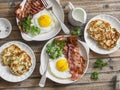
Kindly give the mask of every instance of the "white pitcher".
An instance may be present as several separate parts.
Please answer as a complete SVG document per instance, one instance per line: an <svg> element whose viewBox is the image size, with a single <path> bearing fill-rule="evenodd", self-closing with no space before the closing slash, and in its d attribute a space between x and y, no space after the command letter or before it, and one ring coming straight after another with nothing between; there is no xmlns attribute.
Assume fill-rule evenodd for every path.
<svg viewBox="0 0 120 90"><path fill-rule="evenodd" d="M79 8L75 8L71 2L70 3L69 1L68 6L70 9L68 16L68 19L70 23L74 26L80 26L82 24L86 23L87 16L86 11L82 8L77 7Z"/></svg>

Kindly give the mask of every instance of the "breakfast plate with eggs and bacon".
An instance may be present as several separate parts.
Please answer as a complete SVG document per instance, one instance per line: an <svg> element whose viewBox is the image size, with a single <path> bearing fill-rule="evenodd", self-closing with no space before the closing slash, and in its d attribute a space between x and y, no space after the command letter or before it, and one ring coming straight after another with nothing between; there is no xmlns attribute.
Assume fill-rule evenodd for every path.
<svg viewBox="0 0 120 90"><path fill-rule="evenodd" d="M67 35L63 36L58 36L48 41L43 48L41 53L41 57L40 62L41 62L40 69L40 73L42 76L45 70L46 65L48 65L48 68L46 76L53 81L58 83L65 84L73 83L74 82L81 78L85 73L88 67L89 61L89 49L85 43L78 40L78 37L74 36L70 36ZM46 60L49 60L49 64L47 64L48 61Z"/></svg>
<svg viewBox="0 0 120 90"><path fill-rule="evenodd" d="M17 24L21 32L21 35L24 40L29 41L42 41L47 40L55 36L60 32L61 28L61 26L57 19L54 15L51 10L47 10L44 6L41 0L23 0L23 2L19 5L18 6L15 13L16 13L16 18ZM55 0L58 4L57 9L56 6L53 2L53 11L59 11L57 12L59 16L58 17L62 20L60 21L64 21L64 13L62 8L60 4L59 5L59 0ZM51 3L50 0L49 2Z"/></svg>

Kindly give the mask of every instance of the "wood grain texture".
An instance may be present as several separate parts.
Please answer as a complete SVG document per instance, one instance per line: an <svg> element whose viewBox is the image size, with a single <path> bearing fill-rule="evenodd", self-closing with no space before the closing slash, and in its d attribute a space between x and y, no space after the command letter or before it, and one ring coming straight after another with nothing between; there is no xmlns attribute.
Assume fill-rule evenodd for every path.
<svg viewBox="0 0 120 90"><path fill-rule="evenodd" d="M37 42L36 41L28 42L22 39L21 35L16 23L15 12L15 10L16 6L23 0L0 0L0 17L4 17L9 19L12 24L12 32L9 37L8 37L4 39L0 39L0 46L7 42L12 41L14 40L23 42L30 46L33 50L35 54L37 60L37 64L33 73L28 79L18 83L11 83L7 82L1 78L0 79L0 90L57 90L64 90L62 89L69 90L115 90L116 76L119 72L120 74L120 49L117 51L111 54L107 55L100 55L95 53L91 51L90 52L89 57L90 55L90 61L88 69L84 77L83 77L75 83L67 85L62 85L54 82L48 79L47 78L46 87L44 88L40 88L38 85L41 75L39 74L40 58L40 54L43 47L47 41ZM87 22L93 17L96 15L101 14L108 14L112 15L116 17L120 20L120 0L61 0L61 3L64 9L65 13L65 23L69 28L71 31L75 28L74 27L70 25L67 19L68 11L65 7L66 5L69 1L73 3L75 7L81 7L85 9L87 13L88 17L87 18ZM94 62L95 62L97 58L102 58L104 61L108 63L108 65L102 69L103 70L93 68ZM92 72L93 72L96 71L100 72L99 79L97 80L91 80L90 77ZM79 38L79 39L84 41L84 35L82 34ZM84 24L81 28L83 32L84 30L85 25ZM63 31L62 31L57 35L64 35Z"/></svg>

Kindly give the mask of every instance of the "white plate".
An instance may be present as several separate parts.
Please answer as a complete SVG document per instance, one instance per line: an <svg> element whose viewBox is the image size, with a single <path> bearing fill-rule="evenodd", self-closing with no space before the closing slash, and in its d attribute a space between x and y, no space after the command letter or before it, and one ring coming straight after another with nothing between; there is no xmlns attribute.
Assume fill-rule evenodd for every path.
<svg viewBox="0 0 120 90"><path fill-rule="evenodd" d="M112 27L112 28L116 28L118 32L119 31L120 33L120 21L116 18L110 15L103 14L99 14L101 15L96 16L89 21L86 26L84 32L84 37L87 44L91 50L99 54L109 54L114 52L119 49L120 45L120 38L117 43L117 44L113 49L109 50L102 49L101 46L100 48L96 41L90 38L88 33L87 30L89 23L93 20L100 19L110 23Z"/></svg>
<svg viewBox="0 0 120 90"><path fill-rule="evenodd" d="M47 33L37 35L37 36L32 37L29 35L25 33L21 32L21 35L24 40L29 41L42 41L47 40L55 36L60 32L61 28L60 23L58 23L55 28L51 31ZM53 10L56 11L60 11L56 13L59 13L56 15L60 15L58 16L64 23L64 13L62 7L59 2L59 0L56 0L56 2L60 4L57 4L60 6L56 6L55 2L54 4L53 2ZM26 1L27 0L23 0L23 2L19 5L23 6L24 6L24 5ZM19 20L16 18L17 24L18 25Z"/></svg>
<svg viewBox="0 0 120 90"><path fill-rule="evenodd" d="M44 46L42 50L41 55L40 61L41 63L40 67L39 71L40 69L40 74L42 75L44 73L46 65L46 62L49 58L46 52L46 46L47 44L52 42L54 39L54 38L50 40L44 45ZM80 50L80 52L84 59L86 60L87 64L86 68L85 69L84 73L81 77L85 74L88 67L89 61L89 49L85 43L81 41L79 41L80 47L81 52ZM67 84L75 82L76 81L73 81L69 79L60 79L55 77L51 74L49 68L48 71L46 75L48 78L55 82L63 84ZM58 35L57 37L59 37ZM65 37L67 37L66 35Z"/></svg>
<svg viewBox="0 0 120 90"><path fill-rule="evenodd" d="M7 43L6 43L0 47L0 77L7 81L12 82L19 82L24 80L28 78L32 73L34 69L36 64L36 60L33 50L27 45L21 42L16 41L12 41ZM27 52L27 53L31 58L32 65L29 70L29 71L24 74L20 76L13 75L10 71L8 66L3 66L1 62L1 52L7 47L13 44L14 44L15 44L21 48L21 50L23 50Z"/></svg>

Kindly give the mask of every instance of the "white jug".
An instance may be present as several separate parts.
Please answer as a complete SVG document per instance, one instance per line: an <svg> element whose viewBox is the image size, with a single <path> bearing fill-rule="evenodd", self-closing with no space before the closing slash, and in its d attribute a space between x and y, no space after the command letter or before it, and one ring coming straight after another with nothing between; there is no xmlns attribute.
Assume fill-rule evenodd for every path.
<svg viewBox="0 0 120 90"><path fill-rule="evenodd" d="M69 1L68 6L70 9L68 16L68 19L71 25L72 24L74 26L80 26L82 24L86 23L87 16L86 11L82 8L75 8L71 2L70 3Z"/></svg>

